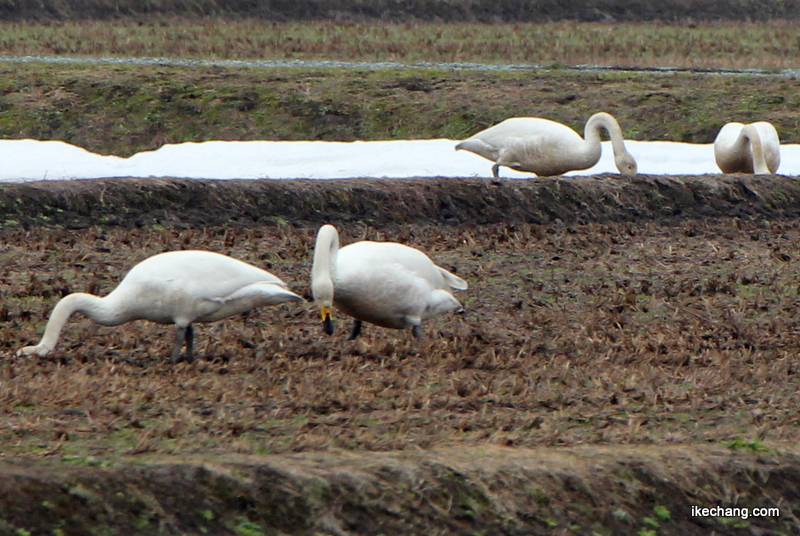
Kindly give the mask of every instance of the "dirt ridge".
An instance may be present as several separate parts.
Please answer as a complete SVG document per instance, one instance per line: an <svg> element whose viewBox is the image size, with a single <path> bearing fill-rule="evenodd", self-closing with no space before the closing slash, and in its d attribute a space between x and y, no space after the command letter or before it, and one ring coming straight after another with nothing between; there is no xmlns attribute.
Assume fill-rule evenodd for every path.
<svg viewBox="0 0 800 536"><path fill-rule="evenodd" d="M3 463L0 503L6 525L0 535L24 528L28 534L52 534L55 527L63 534L90 534L108 527L125 534L314 534L345 535L376 534L507 535L573 533L643 534L642 530L657 529L657 534L771 534L800 532L792 507L800 497L800 456L794 451L756 452L713 446L531 448L527 449L489 448L395 453L340 453L234 457L211 462L157 461L142 465L120 465L112 468L42 464L35 467ZM751 517L734 523L724 517L692 516L692 507L780 508L780 517ZM17 525L34 519L38 525Z"/></svg>
<svg viewBox="0 0 800 536"><path fill-rule="evenodd" d="M549 0L536 0L524 2L517 0L408 0L401 2L390 0L305 0L290 2L279 0L264 0L257 2L234 0L188 2L184 0L151 0L146 2L95 0L64 1L58 0L23 0L15 2L0 2L0 15L5 20L110 19L124 17L203 16L228 17L251 17L272 20L414 20L501 22L536 22L569 19L583 21L636 21L697 19L702 20L763 20L771 18L797 18L800 12L794 3L774 0L753 0L746 2L729 2L721 0L692 0L665 2L637 2L630 0L583 0L566 3Z"/></svg>
<svg viewBox="0 0 800 536"><path fill-rule="evenodd" d="M612 221L634 221L664 218L732 217L791 218L800 216L800 181L786 176L705 175L697 176L640 176L629 178L612 175L602 175L594 177L546 178L523 180L505 180L430 178L384 180L374 179L316 180L241 180L221 181L174 179L111 179L7 184L0 186L0 223L5 227L47 226L81 228L93 225L133 226L158 225L170 227L232 225L247 226L278 224L314 225L328 221L360 221L374 225L422 222L445 224L538 223L562 222L566 224Z"/></svg>

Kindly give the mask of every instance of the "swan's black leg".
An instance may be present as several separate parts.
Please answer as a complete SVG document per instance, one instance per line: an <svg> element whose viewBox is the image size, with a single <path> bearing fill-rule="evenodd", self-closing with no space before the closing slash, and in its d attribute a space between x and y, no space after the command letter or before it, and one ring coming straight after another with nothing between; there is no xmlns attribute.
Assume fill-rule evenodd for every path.
<svg viewBox="0 0 800 536"><path fill-rule="evenodd" d="M418 342L421 339L422 335L422 330L421 325L414 325L412 328L412 334Z"/></svg>
<svg viewBox="0 0 800 536"><path fill-rule="evenodd" d="M175 341L171 355L171 363L175 364L181 361L181 351L185 341L186 337L187 328L183 327L177 326L176 331Z"/></svg>
<svg viewBox="0 0 800 536"><path fill-rule="evenodd" d="M501 164L497 163L492 166L493 177L495 178L499 178L499 169L500 165Z"/></svg>
<svg viewBox="0 0 800 536"><path fill-rule="evenodd" d="M188 326L184 327L177 326L176 330L175 342L171 356L171 363L175 364L183 360L187 362L193 362L193 327L190 323ZM186 355L182 358L181 351L185 343L186 347Z"/></svg>
<svg viewBox="0 0 800 536"><path fill-rule="evenodd" d="M360 334L362 326L362 321L360 320L355 320L353 324L352 330L350 335L347 340L353 340L357 338Z"/></svg>
<svg viewBox="0 0 800 536"><path fill-rule="evenodd" d="M187 362L191 362L194 360L193 351L193 327L190 323L186 329L185 339L186 347L186 355L185 359Z"/></svg>

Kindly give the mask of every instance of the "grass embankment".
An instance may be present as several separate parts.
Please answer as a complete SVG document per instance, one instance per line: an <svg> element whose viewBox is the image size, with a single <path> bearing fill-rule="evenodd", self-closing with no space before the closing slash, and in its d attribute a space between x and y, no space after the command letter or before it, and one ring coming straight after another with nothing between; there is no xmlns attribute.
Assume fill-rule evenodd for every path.
<svg viewBox="0 0 800 536"><path fill-rule="evenodd" d="M785 143L800 140L798 80L784 76L717 76L682 74L568 72L557 68L521 72L481 73L440 69L342 70L249 68L196 66L187 67L69 64L25 64L0 62L0 138L60 139L100 153L126 155L172 143L218 139L333 140L464 137L510 116L541 116L563 122L581 131L588 116L602 109L617 115L627 138L710 143L724 122L766 120L775 123ZM288 24L197 22L177 21L170 25L90 22L58 25L2 24L0 52L11 54L145 55L177 58L266 59L330 59L416 61L526 62L548 65L586 63L710 67L788 67L797 55L796 29L781 23L684 27L668 26L552 25L448 25Z"/></svg>
<svg viewBox="0 0 800 536"><path fill-rule="evenodd" d="M212 140L325 140L463 138L510 116L540 116L563 122L582 132L586 119L601 109L616 115L628 139L663 140L711 143L724 122L767 120L775 123L785 144L800 141L800 82L783 77L628 74L550 71L492 74L438 70L344 71L296 69L250 69L195 67L161 67L5 64L0 84L0 137L63 140L99 153L125 156L171 143Z"/></svg>

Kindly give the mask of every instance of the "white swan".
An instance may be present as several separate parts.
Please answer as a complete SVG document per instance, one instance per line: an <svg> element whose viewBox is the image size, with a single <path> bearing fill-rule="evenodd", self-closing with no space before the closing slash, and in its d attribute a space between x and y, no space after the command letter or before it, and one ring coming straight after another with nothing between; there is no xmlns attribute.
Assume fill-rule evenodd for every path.
<svg viewBox="0 0 800 536"><path fill-rule="evenodd" d="M731 122L724 125L716 137L714 144L714 151L716 163L723 173L741 173L772 174L776 173L780 164L780 140L776 129L771 123L762 121L745 125L737 122Z"/></svg>
<svg viewBox="0 0 800 536"><path fill-rule="evenodd" d="M421 321L441 313L464 310L450 289L467 290L468 285L463 279L434 264L427 255L418 250L398 243L363 241L354 243L340 249L338 232L333 225L325 225L319 229L316 240L311 277L312 294L321 314L326 333L333 334L331 311L332 305L356 319L349 339L354 339L360 334L362 320L383 327L398 329L411 328L414 337L421 338Z"/></svg>
<svg viewBox="0 0 800 536"><path fill-rule="evenodd" d="M541 176L559 175L569 171L589 169L599 161L601 154L600 129L606 129L610 135L617 168L624 175L635 175L637 171L636 161L625 147L622 132L617 121L609 113L599 112L590 117L586 124L583 138L571 128L563 124L542 118L523 117L509 118L458 143L455 149L470 151L495 162L492 171L495 178L499 177L499 166L505 166L520 171L531 172Z"/></svg>
<svg viewBox="0 0 800 536"><path fill-rule="evenodd" d="M271 273L244 262L216 253L205 251L173 251L152 256L133 267L114 290L104 298L85 293L72 293L60 300L53 310L40 343L20 349L16 355L36 354L43 357L54 349L62 329L72 313L81 312L99 324L113 326L139 319L144 319L163 324L175 324L177 328L171 359L173 363L179 361L181 349L185 341L187 350L186 359L193 359L193 322L213 322L264 305L272 305L290 301L303 301L301 297L287 289L286 284Z"/></svg>

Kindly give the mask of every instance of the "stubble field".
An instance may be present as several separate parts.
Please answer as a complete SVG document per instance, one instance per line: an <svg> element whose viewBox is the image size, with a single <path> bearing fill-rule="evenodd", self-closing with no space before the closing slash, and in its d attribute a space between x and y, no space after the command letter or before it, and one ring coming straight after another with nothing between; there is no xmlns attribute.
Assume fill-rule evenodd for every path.
<svg viewBox="0 0 800 536"><path fill-rule="evenodd" d="M393 240L416 246L471 283L469 291L457 293L468 313L430 321L420 345L407 333L369 326L357 341L346 342L350 322L340 316L334 337L324 335L312 304L272 307L198 329L198 361L173 366L167 362L174 328L142 322L103 328L76 314L55 352L46 358L11 358L15 349L37 340L56 301L70 292L108 293L132 265L150 255L173 249L204 249L222 252L272 270L309 300L309 275L315 228L281 225L252 229L138 229L30 230L5 233L3 248L3 359L0 395L7 424L2 436L5 454L76 455L108 454L275 453L338 448L389 450L461 444L498 444L510 446L649 443L797 441L798 435L796 356L800 339L796 315L800 278L793 261L800 255L798 223L724 220L658 223L447 226L409 225L380 228L354 224L340 225L346 243L359 239Z"/></svg>
<svg viewBox="0 0 800 536"><path fill-rule="evenodd" d="M72 291L107 294L134 263L160 251L195 248L222 252L271 270L309 300L309 274L316 224L281 220L259 225L204 226L181 223L102 226L81 224L4 231L2 244L0 402L4 425L0 435L5 467L6 534L24 527L34 533L84 534L87 528L132 534L376 534L380 533L619 534L658 529L667 534L739 533L747 527L793 532L794 445L798 439L798 319L800 225L793 219L753 217L669 218L620 222L483 223L456 218L452 223L368 224L337 220L344 243L362 239L399 241L419 248L470 283L469 291L458 293L467 313L438 318L426 325L423 341L416 345L409 333L367 326L358 341L345 341L350 323L339 316L334 337L325 336L311 303L267 308L197 329L195 363L168 364L173 328L142 322L103 328L76 314L54 352L46 358L13 357L15 349L38 340L55 301ZM719 503L782 508L782 517L767 520L699 519L688 515L689 504L712 505ZM13 489L25 489L33 501L21 499ZM606 177L596 187L616 189ZM601 477L614 483L611 489L594 481Z"/></svg>

